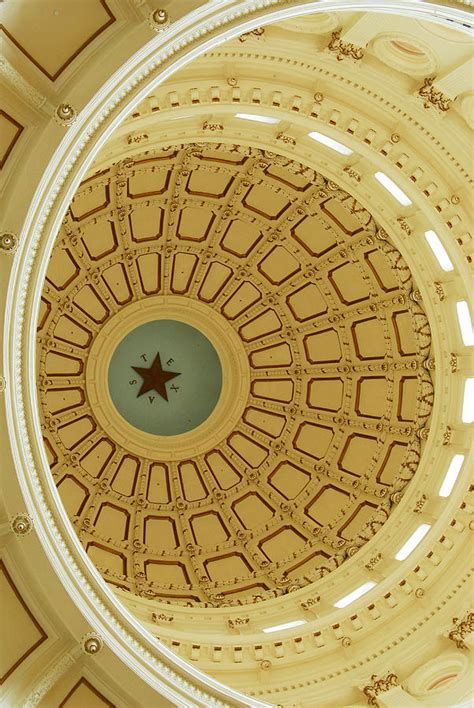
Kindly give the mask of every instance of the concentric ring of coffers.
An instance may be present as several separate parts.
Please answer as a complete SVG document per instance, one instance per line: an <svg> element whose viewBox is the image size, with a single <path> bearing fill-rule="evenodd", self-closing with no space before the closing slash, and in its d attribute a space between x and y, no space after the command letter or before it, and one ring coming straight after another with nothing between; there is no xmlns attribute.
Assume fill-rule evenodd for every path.
<svg viewBox="0 0 474 708"><path fill-rule="evenodd" d="M66 216L53 251L44 286L38 333L39 392L48 460L63 503L90 557L110 584L140 595L176 603L239 604L279 595L313 582L349 558L383 525L418 466L434 395L428 363L431 342L429 326L406 262L370 214L351 195L306 166L279 155L239 145L199 143L136 154L87 177L80 186ZM153 300L172 301L179 312L199 311L217 332L225 322L225 344L240 367L239 375L223 372L222 392L238 390L242 398L230 430L217 429L208 418L191 433L200 440L183 455L156 451L153 439L144 445L132 428L120 438L112 433L116 411L105 395L90 396L91 351L103 374L92 376L97 391L104 390L107 355L97 345L112 321L120 322L129 310L142 310ZM172 438L179 448L180 434Z"/></svg>

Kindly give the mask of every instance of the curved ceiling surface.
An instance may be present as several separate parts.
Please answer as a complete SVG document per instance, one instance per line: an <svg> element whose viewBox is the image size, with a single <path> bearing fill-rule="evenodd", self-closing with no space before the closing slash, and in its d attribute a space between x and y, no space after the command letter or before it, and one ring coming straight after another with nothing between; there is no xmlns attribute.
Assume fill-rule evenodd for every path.
<svg viewBox="0 0 474 708"><path fill-rule="evenodd" d="M429 368L430 330L407 265L385 232L353 197L310 168L282 156L247 147L200 143L138 153L87 178L80 186L63 223L47 271L38 330L39 387L46 449L60 496L85 548L108 582L142 596L182 603L233 604L279 595L306 585L337 567L381 528L417 468L422 442L416 432L425 426L431 410L433 390ZM124 338L137 336L132 357L125 353L118 377L127 382L123 393L145 418L158 418L193 386L204 385L199 367L193 366L193 347L181 342L140 339L140 332L165 321L186 324L207 340L222 366L222 390L208 417L187 432L149 432L125 420L113 403L107 375L112 357ZM159 382L142 396L136 394L161 349ZM189 373L163 382L163 371L181 374L189 365Z"/></svg>

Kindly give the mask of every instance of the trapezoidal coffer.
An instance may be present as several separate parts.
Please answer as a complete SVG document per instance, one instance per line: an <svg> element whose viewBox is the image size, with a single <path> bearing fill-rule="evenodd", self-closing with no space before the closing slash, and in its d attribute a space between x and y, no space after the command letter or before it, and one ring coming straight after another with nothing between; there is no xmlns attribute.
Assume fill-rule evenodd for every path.
<svg viewBox="0 0 474 708"><path fill-rule="evenodd" d="M175 603L241 604L278 595L314 582L353 555L384 524L417 469L434 395L428 362L431 342L429 325L408 267L384 230L355 198L309 167L276 154L242 146L199 143L139 153L87 177L79 187L60 229L45 279L38 330L38 385L46 451L61 498L85 549L107 582L136 594Z"/></svg>

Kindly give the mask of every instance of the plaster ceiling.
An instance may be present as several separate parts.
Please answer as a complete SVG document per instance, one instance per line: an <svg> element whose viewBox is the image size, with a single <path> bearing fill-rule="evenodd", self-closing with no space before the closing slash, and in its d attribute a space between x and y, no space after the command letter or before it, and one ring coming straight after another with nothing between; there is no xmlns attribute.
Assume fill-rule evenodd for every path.
<svg viewBox="0 0 474 708"><path fill-rule="evenodd" d="M2 599L2 613L3 631L7 640L2 650L0 660L0 686L4 683L41 644L47 639L47 635L24 600L8 571L3 560L0 560L0 587Z"/></svg>
<svg viewBox="0 0 474 708"><path fill-rule="evenodd" d="M353 197L310 168L277 154L246 147L200 143L142 152L89 176L80 186L61 227L47 272L38 327L38 372L45 445L61 499L89 555L109 583L142 596L183 603L243 603L296 590L338 567L381 528L417 468L422 442L416 432L427 424L434 392L427 363L431 344L429 327L407 265L385 232ZM174 318L202 330L216 348L223 366L223 392L211 417L192 431L175 437L144 433L123 420L110 399L106 371L115 346L131 329L144 322ZM154 401L143 395L143 406L152 412Z"/></svg>
<svg viewBox="0 0 474 708"><path fill-rule="evenodd" d="M7 3L3 13L0 29L6 36L9 44L18 49L35 67L52 81L56 80L80 53L114 22L116 18L108 6L106 0L81 0L81 2L66 2L62 0L42 0L39 2Z"/></svg>

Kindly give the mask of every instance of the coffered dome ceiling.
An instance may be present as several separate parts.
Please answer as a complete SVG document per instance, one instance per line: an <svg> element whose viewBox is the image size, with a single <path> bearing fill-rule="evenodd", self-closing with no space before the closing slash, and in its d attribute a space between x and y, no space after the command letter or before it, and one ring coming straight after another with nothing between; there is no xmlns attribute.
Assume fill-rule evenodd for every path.
<svg viewBox="0 0 474 708"><path fill-rule="evenodd" d="M2 469L2 555L10 597L17 596L8 646L11 664L5 688L9 705L62 704L102 700L109 705L355 706L366 700L462 705L469 692L469 587L473 571L466 562L472 521L472 303L468 286L473 256L469 145L472 124L472 19L464 2L403 0L369 3L365 13L349 2L290 0L165 0L158 9L150 0L86 0L91 10L77 24L66 0L48 0L37 22L25 23L31 2L19 0L5 18L4 105L0 118L8 133L1 151L0 191L4 202L0 260L4 344L0 386Z"/></svg>
<svg viewBox="0 0 474 708"><path fill-rule="evenodd" d="M409 269L387 234L352 196L308 167L280 155L238 145L198 143L138 152L89 176L81 183L60 230L47 270L38 329L38 374L45 445L60 497L88 554L109 583L140 595L177 603L244 603L285 593L310 583L342 564L382 527L417 468L434 394L429 367L430 329Z"/></svg>

